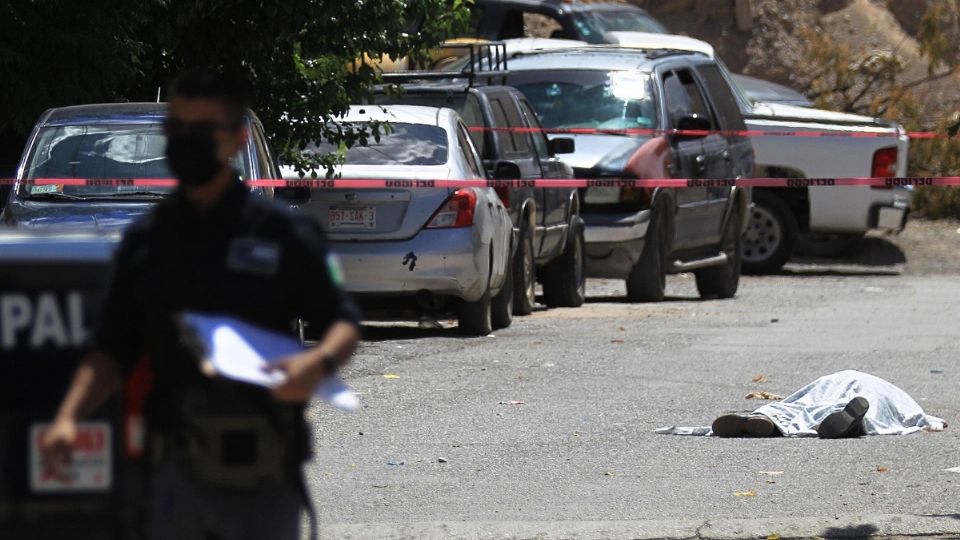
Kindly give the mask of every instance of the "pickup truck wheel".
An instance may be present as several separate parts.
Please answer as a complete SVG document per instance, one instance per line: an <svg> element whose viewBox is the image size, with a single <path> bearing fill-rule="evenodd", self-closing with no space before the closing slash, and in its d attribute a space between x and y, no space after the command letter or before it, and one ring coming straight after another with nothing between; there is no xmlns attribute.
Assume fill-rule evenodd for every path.
<svg viewBox="0 0 960 540"><path fill-rule="evenodd" d="M863 234L828 234L807 232L799 234L797 240L795 248L795 252L800 255L819 257L833 257L839 255L853 246L863 238Z"/></svg>
<svg viewBox="0 0 960 540"><path fill-rule="evenodd" d="M491 314L492 329L500 329L509 327L512 322L512 318L514 311L514 277L512 271L512 264L508 264L504 283L499 293L492 299Z"/></svg>
<svg viewBox="0 0 960 540"><path fill-rule="evenodd" d="M572 220L564 250L560 256L545 265L543 275L543 287L545 303L551 307L579 307L584 303L586 281L584 268L586 259L584 234L585 226L581 217L575 216Z"/></svg>
<svg viewBox="0 0 960 540"><path fill-rule="evenodd" d="M723 234L721 249L727 256L727 263L720 266L710 267L695 271L696 286L702 298L713 297L721 299L733 298L736 294L740 279L742 263L741 240L740 228L742 223L740 210L736 209L730 216Z"/></svg>
<svg viewBox="0 0 960 540"><path fill-rule="evenodd" d="M532 313L535 303L536 279L536 268L534 260L534 250L532 232L528 224L522 223L520 227L519 244L516 251L512 265L513 287L513 314L521 316Z"/></svg>
<svg viewBox="0 0 960 540"><path fill-rule="evenodd" d="M640 258L631 271L626 281L627 299L631 302L658 302L663 300L665 296L666 273L664 249L667 242L666 234L667 232L661 210L658 208L655 212L647 233L645 244Z"/></svg>
<svg viewBox="0 0 960 540"><path fill-rule="evenodd" d="M761 274L777 272L786 264L792 254L797 235L797 223L792 211L786 203L776 195L761 191L755 191L753 195L755 206L751 214L747 230L744 234L742 244L743 268L746 273Z"/></svg>
<svg viewBox="0 0 960 540"><path fill-rule="evenodd" d="M489 287L483 294L481 298L473 302L462 301L459 306L458 321L458 328L461 333L470 336L486 336L492 332L492 305Z"/></svg>

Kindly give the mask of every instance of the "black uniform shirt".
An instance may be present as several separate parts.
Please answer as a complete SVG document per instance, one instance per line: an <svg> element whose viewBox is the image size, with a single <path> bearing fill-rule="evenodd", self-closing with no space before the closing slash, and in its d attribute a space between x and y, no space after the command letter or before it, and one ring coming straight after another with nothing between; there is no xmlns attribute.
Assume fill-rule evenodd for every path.
<svg viewBox="0 0 960 540"><path fill-rule="evenodd" d="M211 384L201 373L196 354L186 347L176 318L185 310L236 317L266 328L293 335L296 319L302 317L321 331L340 319L357 324L360 313L338 286L339 273L327 250L321 228L312 219L248 192L239 179L215 206L199 213L179 191L159 204L153 212L130 227L116 255L113 281L102 314L95 346L116 360L128 374L145 355L150 361L154 379L145 410L147 425L163 432L177 432L183 419L183 399L188 389ZM238 394L301 415L302 407L278 405L266 391L250 386Z"/></svg>

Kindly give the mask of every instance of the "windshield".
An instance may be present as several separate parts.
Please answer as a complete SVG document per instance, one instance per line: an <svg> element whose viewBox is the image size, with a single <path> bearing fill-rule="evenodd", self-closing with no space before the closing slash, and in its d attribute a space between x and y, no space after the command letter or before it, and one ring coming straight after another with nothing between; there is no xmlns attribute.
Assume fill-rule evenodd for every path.
<svg viewBox="0 0 960 540"><path fill-rule="evenodd" d="M45 179L173 179L165 158L166 139L161 124L132 124L128 125L83 125L48 127L40 130L28 161L24 176L26 180ZM59 184L41 184L21 183L19 195L29 198L60 196L67 198L120 198L140 194L147 197L169 193L174 188L157 186L74 186ZM237 163L244 179L248 178L249 165L246 153L241 151Z"/></svg>
<svg viewBox="0 0 960 540"><path fill-rule="evenodd" d="M587 10L572 13L573 21L581 40L596 44L603 43L604 36L607 32L620 31L630 31L663 34L670 33L664 26L654 19L640 11L628 10Z"/></svg>
<svg viewBox="0 0 960 540"><path fill-rule="evenodd" d="M371 137L368 141L368 145L364 146L358 143L345 151L345 165L389 165L420 166L443 165L447 163L448 150L447 133L443 128L418 124L398 123L391 122L387 133L381 134L379 143ZM321 144L309 145L306 152L311 153L327 154L338 152L338 147L330 143L326 142ZM358 123L355 128L364 129L363 125Z"/></svg>
<svg viewBox="0 0 960 540"><path fill-rule="evenodd" d="M549 71L517 72L510 75L510 84L522 92L537 111L544 128L581 128L620 129L657 128L659 123L657 109L649 74L634 72L615 72L580 70L565 71Z"/></svg>

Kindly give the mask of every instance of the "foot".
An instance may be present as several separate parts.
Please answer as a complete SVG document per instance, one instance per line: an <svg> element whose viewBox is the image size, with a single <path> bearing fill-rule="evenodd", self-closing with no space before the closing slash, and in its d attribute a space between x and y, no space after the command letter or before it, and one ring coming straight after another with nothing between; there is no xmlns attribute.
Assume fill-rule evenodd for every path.
<svg viewBox="0 0 960 540"><path fill-rule="evenodd" d="M817 428L818 436L823 439L834 439L856 437L863 432L863 419L869 409L869 403L867 399L862 397L856 397L848 403L843 410L828 415Z"/></svg>
<svg viewBox="0 0 960 540"><path fill-rule="evenodd" d="M775 424L765 416L755 415L747 415L729 414L718 417L712 424L713 435L720 437L771 437L775 435L777 431Z"/></svg>

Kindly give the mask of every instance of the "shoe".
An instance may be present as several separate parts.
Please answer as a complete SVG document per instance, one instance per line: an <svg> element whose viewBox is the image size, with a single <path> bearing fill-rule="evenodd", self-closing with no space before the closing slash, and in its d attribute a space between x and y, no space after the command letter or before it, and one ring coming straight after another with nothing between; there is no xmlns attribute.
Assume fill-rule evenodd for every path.
<svg viewBox="0 0 960 540"><path fill-rule="evenodd" d="M733 414L729 414L718 417L712 424L712 429L715 436L728 438L733 437L773 437L777 431L775 424L770 420L763 416L752 416Z"/></svg>
<svg viewBox="0 0 960 540"><path fill-rule="evenodd" d="M833 439L857 437L864 430L862 421L870 406L868 400L862 397L856 397L848 403L843 410L828 415L817 428L818 436L823 439Z"/></svg>

